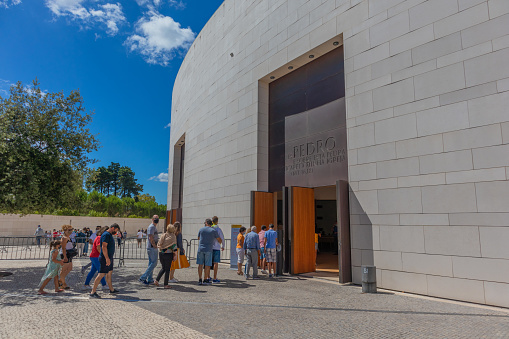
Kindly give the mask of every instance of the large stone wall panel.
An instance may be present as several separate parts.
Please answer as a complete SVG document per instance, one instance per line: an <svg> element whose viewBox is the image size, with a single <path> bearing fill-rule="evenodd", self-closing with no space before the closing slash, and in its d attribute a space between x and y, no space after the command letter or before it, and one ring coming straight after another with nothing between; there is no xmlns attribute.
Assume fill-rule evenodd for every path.
<svg viewBox="0 0 509 339"><path fill-rule="evenodd" d="M474 226L424 226L424 230L425 250L427 254L435 254L455 256L477 257L481 257L481 252L478 227ZM470 258L465 259L469 260Z"/></svg>

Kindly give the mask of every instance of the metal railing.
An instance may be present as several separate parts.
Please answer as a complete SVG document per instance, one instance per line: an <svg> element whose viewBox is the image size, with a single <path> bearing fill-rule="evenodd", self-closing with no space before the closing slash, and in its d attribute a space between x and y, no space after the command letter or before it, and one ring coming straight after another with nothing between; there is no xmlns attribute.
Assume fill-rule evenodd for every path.
<svg viewBox="0 0 509 339"><path fill-rule="evenodd" d="M198 252L199 243L199 239L191 239L188 243L186 253L188 261L195 260ZM225 262L226 263L230 261L230 247L231 243L230 239L225 239L224 250L225 251L221 251L221 262Z"/></svg>
<svg viewBox="0 0 509 339"><path fill-rule="evenodd" d="M54 238L50 238L42 237L38 240L36 236L14 237L5 237L0 237L0 260L48 260L50 253L49 245ZM124 265L126 260L148 260L146 248L146 238L140 239L136 237L128 237L118 242L115 238L115 244L116 248L114 258L118 262L119 266ZM187 257L189 261L196 259L199 243L198 239L190 239L192 240L183 239L183 246ZM225 239L225 250L221 252L221 262L229 262L230 258L230 247L231 243L230 239ZM75 247L78 252L78 256L81 256L85 247L85 243L88 242L88 238L76 238ZM88 255L92 250L92 244L88 244Z"/></svg>

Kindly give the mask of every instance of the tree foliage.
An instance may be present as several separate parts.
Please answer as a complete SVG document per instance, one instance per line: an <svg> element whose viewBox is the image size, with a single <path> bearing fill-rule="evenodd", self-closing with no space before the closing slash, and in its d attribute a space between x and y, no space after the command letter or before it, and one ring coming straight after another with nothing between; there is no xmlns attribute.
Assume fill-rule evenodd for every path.
<svg viewBox="0 0 509 339"><path fill-rule="evenodd" d="M166 212L166 205L160 204L156 202L154 197L144 193L145 200L141 200L137 199L138 197L133 198L129 197L124 197L120 198L114 195L107 196L97 191L92 191L88 193L84 190L80 190L75 193L76 198L75 203L72 208L64 208L53 211L45 211L45 213L63 215L81 215L105 217L130 217L134 218L139 217L149 218L156 214L164 216Z"/></svg>
<svg viewBox="0 0 509 339"><path fill-rule="evenodd" d="M143 189L143 185L137 183L134 172L129 166L120 166L120 164L112 162L108 167L102 166L96 169L90 170L85 183L86 189L90 192L95 190L107 196L113 195L122 198L127 197L131 198L137 196Z"/></svg>
<svg viewBox="0 0 509 339"><path fill-rule="evenodd" d="M6 98L0 97L0 209L7 212L20 212L25 213L41 210L64 208L73 204L81 198L75 194L82 184L82 179L87 166L95 161L86 155L97 149L100 144L87 127L92 120L92 113L87 113L79 90L72 91L67 97L63 92L45 93L40 89L40 85L36 78L30 87L25 86L20 82L10 87L10 95Z"/></svg>

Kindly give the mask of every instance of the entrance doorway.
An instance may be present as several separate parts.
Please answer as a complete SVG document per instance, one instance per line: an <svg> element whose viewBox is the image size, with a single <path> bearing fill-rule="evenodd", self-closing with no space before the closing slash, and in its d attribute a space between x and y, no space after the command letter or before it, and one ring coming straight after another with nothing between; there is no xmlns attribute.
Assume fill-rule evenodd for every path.
<svg viewBox="0 0 509 339"><path fill-rule="evenodd" d="M325 186L314 189L315 203L315 245L318 239L318 249L316 257L316 272L321 275L335 277L339 277L337 225L337 211L336 186Z"/></svg>
<svg viewBox="0 0 509 339"><path fill-rule="evenodd" d="M284 187L281 193L252 192L252 219L256 226L261 226L262 219L266 223L273 220L281 232L280 242L283 246L280 255L282 271L292 274L297 274L315 272L330 277L335 277L342 283L351 281L350 243L348 197L348 184L344 181L338 181L335 186L327 186L314 188L298 187ZM315 241L318 236L318 255L315 250ZM254 220L259 220L259 224Z"/></svg>

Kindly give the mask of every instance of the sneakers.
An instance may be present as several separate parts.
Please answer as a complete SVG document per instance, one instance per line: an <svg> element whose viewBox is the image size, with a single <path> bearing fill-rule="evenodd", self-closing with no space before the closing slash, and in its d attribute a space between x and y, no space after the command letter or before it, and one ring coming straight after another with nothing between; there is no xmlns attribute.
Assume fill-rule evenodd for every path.
<svg viewBox="0 0 509 339"><path fill-rule="evenodd" d="M202 279L199 279L198 285L203 285L203 283Z"/></svg>
<svg viewBox="0 0 509 339"><path fill-rule="evenodd" d="M108 285L103 285L102 288L104 290L108 289L109 291L109 289Z"/></svg>
<svg viewBox="0 0 509 339"><path fill-rule="evenodd" d="M252 280L253 279L254 280L258 280L261 278L258 276L253 276Z"/></svg>
<svg viewBox="0 0 509 339"><path fill-rule="evenodd" d="M174 279L176 278L169 280L169 283L178 283L178 279Z"/></svg>
<svg viewBox="0 0 509 339"><path fill-rule="evenodd" d="M246 279L247 281L249 279L249 275L248 274L244 274L244 276Z"/></svg>
<svg viewBox="0 0 509 339"><path fill-rule="evenodd" d="M212 282L213 283L220 283L221 281L217 279L213 279Z"/></svg>
<svg viewBox="0 0 509 339"><path fill-rule="evenodd" d="M269 273L265 270L263 269L262 268L261 273L265 274Z"/></svg>
<svg viewBox="0 0 509 339"><path fill-rule="evenodd" d="M213 282L212 281L209 277L207 280L206 278L203 282L203 285L209 285Z"/></svg>
<svg viewBox="0 0 509 339"><path fill-rule="evenodd" d="M274 275L273 274L269 274L269 278L273 278Z"/></svg>
<svg viewBox="0 0 509 339"><path fill-rule="evenodd" d="M101 297L95 292L96 293L92 293L88 296L91 298L95 298L100 299Z"/></svg>
<svg viewBox="0 0 509 339"><path fill-rule="evenodd" d="M116 294L120 292L121 291L119 291L115 289L113 291L109 290L111 291L108 293L112 294Z"/></svg>
<svg viewBox="0 0 509 339"><path fill-rule="evenodd" d="M90 290L93 288L89 285L84 285L83 288L85 290Z"/></svg>
<svg viewBox="0 0 509 339"><path fill-rule="evenodd" d="M139 279L139 282L145 285L149 285L153 283L154 282L148 282L145 280L143 280Z"/></svg>

